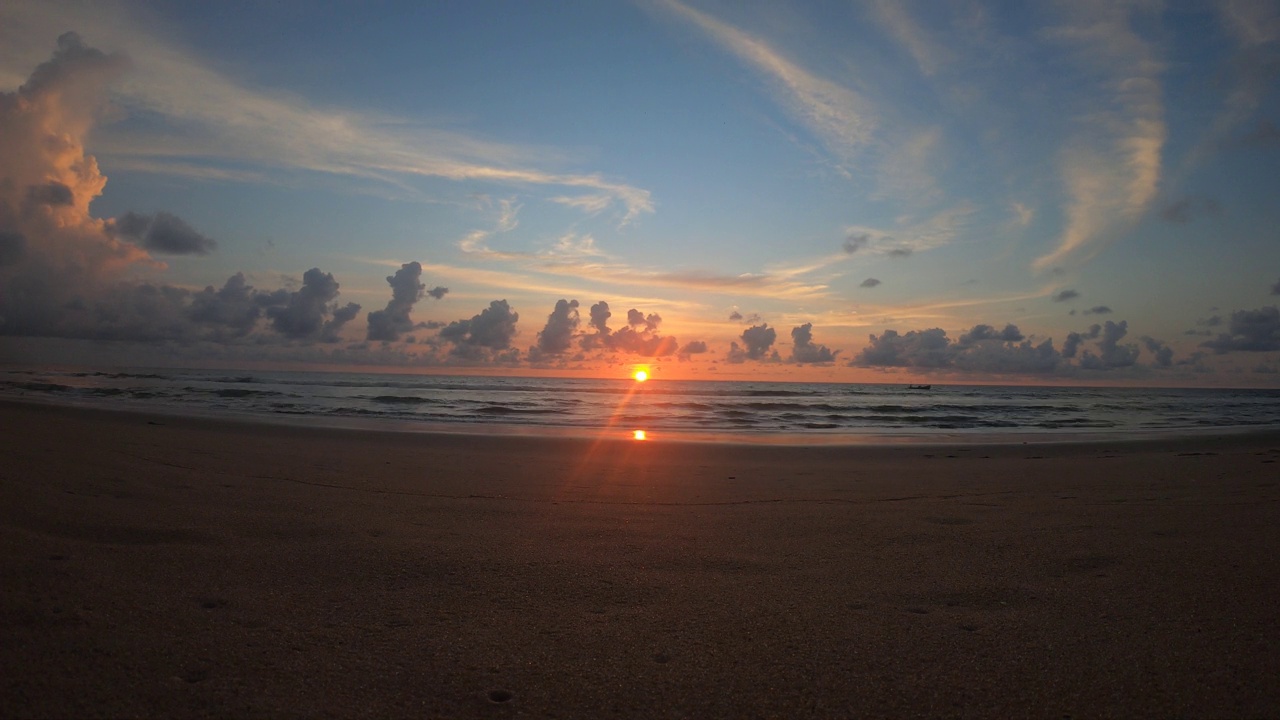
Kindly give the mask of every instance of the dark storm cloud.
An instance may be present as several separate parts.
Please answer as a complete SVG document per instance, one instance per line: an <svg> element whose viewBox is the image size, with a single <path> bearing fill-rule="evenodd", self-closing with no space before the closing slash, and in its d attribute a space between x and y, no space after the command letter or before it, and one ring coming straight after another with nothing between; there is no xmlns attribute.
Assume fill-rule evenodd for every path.
<svg viewBox="0 0 1280 720"><path fill-rule="evenodd" d="M560 355L571 347L573 338L580 322L578 310L579 304L577 300L570 300L560 299L553 310L549 315L543 330L539 333L536 347L539 352L550 355Z"/></svg>
<svg viewBox="0 0 1280 720"><path fill-rule="evenodd" d="M520 316L510 307L507 300L493 300L488 307L468 320L453 321L439 332L440 338L453 344L452 354L469 359L481 359L494 356L501 351L509 349L516 332L516 325Z"/></svg>
<svg viewBox="0 0 1280 720"><path fill-rule="evenodd" d="M1110 314L1114 311L1108 306L1100 305L1088 309L1083 312L1084 315Z"/></svg>
<svg viewBox="0 0 1280 720"><path fill-rule="evenodd" d="M1274 305L1253 310L1236 311L1231 314L1227 332L1221 334L1215 339L1202 343L1202 347L1206 347L1219 354L1234 352L1264 352L1280 350L1280 311Z"/></svg>
<svg viewBox="0 0 1280 720"><path fill-rule="evenodd" d="M425 286L420 280L422 268L418 261L403 264L393 276L389 276L385 279L392 289L392 297L385 309L369 312L367 319L367 340L372 341L396 341L404 334L413 330L414 325L410 318L410 313L414 305L424 296Z"/></svg>
<svg viewBox="0 0 1280 720"><path fill-rule="evenodd" d="M866 278L860 285L860 287L867 288L873 288L878 286L882 284L881 280L874 278Z"/></svg>
<svg viewBox="0 0 1280 720"><path fill-rule="evenodd" d="M1052 299L1055 302L1066 302L1080 297L1080 293L1073 289L1065 289L1056 294Z"/></svg>
<svg viewBox="0 0 1280 720"><path fill-rule="evenodd" d="M766 358L776 339L776 331L765 323L758 326L753 326L744 331L741 335L745 348L746 359L759 360Z"/></svg>
<svg viewBox="0 0 1280 720"><path fill-rule="evenodd" d="M186 254L205 255L215 249L217 245L215 241L201 234L180 218L165 212L158 212L150 216L130 212L107 223L108 232L131 241L153 252L180 255Z"/></svg>
<svg viewBox="0 0 1280 720"><path fill-rule="evenodd" d="M832 351L827 346L814 343L812 339L812 323L807 323L792 329L791 333L793 348L789 361L795 363L825 364L833 362L839 351Z"/></svg>

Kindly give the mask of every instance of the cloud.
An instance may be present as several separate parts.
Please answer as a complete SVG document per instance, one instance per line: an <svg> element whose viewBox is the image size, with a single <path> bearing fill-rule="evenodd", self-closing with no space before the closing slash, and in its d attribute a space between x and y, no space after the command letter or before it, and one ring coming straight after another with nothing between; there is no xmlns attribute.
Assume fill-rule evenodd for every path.
<svg viewBox="0 0 1280 720"><path fill-rule="evenodd" d="M846 174L860 151L870 140L874 127L869 106L857 93L845 87L814 75L783 56L762 40L675 0L657 0L659 4L701 30L728 51L763 75L773 85L782 106L817 137Z"/></svg>
<svg viewBox="0 0 1280 720"><path fill-rule="evenodd" d="M812 340L812 323L806 323L792 329L791 333L793 348L789 361L795 363L823 364L833 362L839 351L833 351L824 345L815 344Z"/></svg>
<svg viewBox="0 0 1280 720"><path fill-rule="evenodd" d="M1120 344L1127 332L1127 322L1114 323L1109 321L1104 325L1092 325L1086 333L1069 332L1061 352L1056 350L1051 339L1034 342L1026 337L1015 325L1008 324L999 332L992 325L978 324L953 341L941 327L901 333L888 329L882 335L871 335L869 343L850 361L850 365L861 367L892 367L1016 375L1072 375L1081 370L1114 371L1135 366L1139 351L1138 346ZM1156 368L1172 366L1173 351L1157 339L1144 338L1143 343L1153 355ZM1097 340L1094 350L1080 350L1085 341Z"/></svg>
<svg viewBox="0 0 1280 720"><path fill-rule="evenodd" d="M1153 355L1155 364L1162 367L1168 367L1172 365L1174 350L1161 341L1147 336L1145 336L1140 339L1147 351Z"/></svg>
<svg viewBox="0 0 1280 720"><path fill-rule="evenodd" d="M870 243L872 237L867 233L851 234L847 236L843 243L842 247L845 253L852 254L865 247Z"/></svg>
<svg viewBox="0 0 1280 720"><path fill-rule="evenodd" d="M358 304L350 303L344 307L329 304L338 296L339 284L332 274L323 272L317 268L312 268L304 274L302 287L297 291L287 294L287 300L282 304L268 306L267 314L275 331L288 338L298 340L321 340L334 343L342 326L356 316L361 308Z"/></svg>
<svg viewBox="0 0 1280 720"><path fill-rule="evenodd" d="M914 251L910 248L893 248L886 253L891 257L905 258L914 254Z"/></svg>
<svg viewBox="0 0 1280 720"><path fill-rule="evenodd" d="M404 263L394 275L385 278L392 289L392 298L383 310L371 311L367 318L367 340L372 341L395 341L415 327L409 315L412 308L424 295L425 285L419 281L423 269L419 262Z"/></svg>
<svg viewBox="0 0 1280 720"><path fill-rule="evenodd" d="M1235 311L1231 314L1227 332L1219 334L1216 339L1204 342L1200 346L1208 348L1219 354L1234 352L1266 352L1280 350L1280 311L1273 305L1252 310Z"/></svg>
<svg viewBox="0 0 1280 720"><path fill-rule="evenodd" d="M180 218L165 212L158 212L151 216L130 212L107 223L107 231L130 240L153 252L180 255L204 255L216 249L216 242L198 232Z"/></svg>
<svg viewBox="0 0 1280 720"><path fill-rule="evenodd" d="M1276 283L1271 286L1270 291L1270 295L1280 295L1280 279Z"/></svg>
<svg viewBox="0 0 1280 720"><path fill-rule="evenodd" d="M878 286L882 284L881 280L874 278L867 278L861 283L860 283L859 287L866 288L873 288Z"/></svg>
<svg viewBox="0 0 1280 720"><path fill-rule="evenodd" d="M437 300L441 299L449 292L449 288L441 286L437 286L425 291L427 296Z"/></svg>
<svg viewBox="0 0 1280 720"><path fill-rule="evenodd" d="M119 87L114 100L132 117L146 118L146 123L126 123L97 139L103 154L137 169L173 175L206 176L222 170L228 179L295 181L299 170L341 177L411 197L422 197L411 183L424 178L512 186L550 188L606 197L619 212L622 225L654 210L650 191L592 173L561 172L551 169L565 164L561 153L492 142L460 132L425 125L420 121L346 109L319 108L292 94L271 89L255 90L209 67L159 33L147 32L147 25L125 12L99 12L91 6L72 11L58 3L34 3L0 10L0 26L15 34L45 33L77 16L93 24L95 33L128 50L132 60L128 81Z"/></svg>
<svg viewBox="0 0 1280 720"><path fill-rule="evenodd" d="M1109 306L1099 305L1100 306L1095 306L1084 311L1083 315L1110 314L1114 311Z"/></svg>
<svg viewBox="0 0 1280 720"><path fill-rule="evenodd" d="M1116 323L1108 320L1102 327L1100 339L1097 346L1097 354L1085 350L1080 357L1080 367L1088 369L1103 370L1128 367L1135 364L1140 350L1136 345L1120 345L1119 341L1127 334L1127 320Z"/></svg>
<svg viewBox="0 0 1280 720"><path fill-rule="evenodd" d="M1162 172L1161 158L1167 136L1161 79L1164 68L1155 44L1144 39L1136 29L1145 25L1151 6L1098 2L1067 5L1067 22L1045 33L1074 51L1078 64L1096 84L1098 100L1078 114L1077 131L1062 152L1062 174L1070 199L1065 209L1066 225L1054 248L1032 262L1033 270L1045 271L1071 261L1083 261L1143 216L1156 196Z"/></svg>
<svg viewBox="0 0 1280 720"><path fill-rule="evenodd" d="M516 325L520 316L510 307L507 300L493 300L489 306L470 319L454 321L440 331L439 337L453 344L451 352L455 356L471 360L493 359L509 348L516 333Z"/></svg>
<svg viewBox="0 0 1280 720"><path fill-rule="evenodd" d="M708 352L708 347L706 342L702 341L691 341L683 346L677 351L677 355L682 359L686 359L695 354L704 354Z"/></svg>
<svg viewBox="0 0 1280 720"><path fill-rule="evenodd" d="M1166 221L1177 224L1187 224L1200 215L1215 217L1221 215L1221 209L1217 202L1210 198L1199 198L1185 197L1170 203L1161 210L1160 215Z"/></svg>
<svg viewBox="0 0 1280 720"><path fill-rule="evenodd" d="M1052 300L1055 302L1066 302L1080 297L1080 293L1072 289L1065 289L1055 294Z"/></svg>
<svg viewBox="0 0 1280 720"><path fill-rule="evenodd" d="M760 323L761 317L758 313L752 313L745 316L739 311L735 310L730 314L728 319L735 322L741 322L750 325Z"/></svg>
<svg viewBox="0 0 1280 720"><path fill-rule="evenodd" d="M761 360L766 358L776 339L776 331L765 323L758 326L753 326L743 331L741 338L745 346L745 358L751 360Z"/></svg>
<svg viewBox="0 0 1280 720"><path fill-rule="evenodd" d="M934 42L910 15L905 4L896 0L873 0L870 4L872 15L878 23L888 31L891 37L904 47L915 61L922 75L931 77L938 72L939 68L954 60L950 52L944 47Z"/></svg>
<svg viewBox="0 0 1280 720"><path fill-rule="evenodd" d="M560 355L570 348L580 322L578 310L579 304L577 300L571 300L559 299L556 304L554 310L549 315L545 326L538 336L536 348L539 353L549 355Z"/></svg>

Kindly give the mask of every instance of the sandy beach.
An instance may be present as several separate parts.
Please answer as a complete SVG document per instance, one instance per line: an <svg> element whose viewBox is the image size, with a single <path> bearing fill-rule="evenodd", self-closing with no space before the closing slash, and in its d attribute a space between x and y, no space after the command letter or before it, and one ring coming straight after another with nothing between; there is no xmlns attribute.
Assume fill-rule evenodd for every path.
<svg viewBox="0 0 1280 720"><path fill-rule="evenodd" d="M1089 444L848 447L747 446L612 439L436 435L279 426L0 403L5 452L0 474L0 713L7 718L64 716L677 717L1009 716L1018 717L1280 717L1280 435L1246 435Z"/></svg>

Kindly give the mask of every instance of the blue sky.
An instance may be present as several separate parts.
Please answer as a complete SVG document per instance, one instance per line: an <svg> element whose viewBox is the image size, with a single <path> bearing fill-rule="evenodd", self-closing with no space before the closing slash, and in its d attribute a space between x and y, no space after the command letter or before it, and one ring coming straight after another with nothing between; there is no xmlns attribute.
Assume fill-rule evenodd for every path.
<svg viewBox="0 0 1280 720"><path fill-rule="evenodd" d="M645 361L673 376L901 380L926 377L990 381L1273 385L1280 381L1280 212L1278 208L1280 8L1276 2L914 2L733 3L642 0L637 2L299 3L8 3L0 13L0 91L4 91L4 162L0 327L10 359L46 346L83 358L75 343L91 339L133 362L199 360L607 373ZM28 150L44 134L68 141L43 154ZM591 308L604 301L612 315L594 325Z"/></svg>

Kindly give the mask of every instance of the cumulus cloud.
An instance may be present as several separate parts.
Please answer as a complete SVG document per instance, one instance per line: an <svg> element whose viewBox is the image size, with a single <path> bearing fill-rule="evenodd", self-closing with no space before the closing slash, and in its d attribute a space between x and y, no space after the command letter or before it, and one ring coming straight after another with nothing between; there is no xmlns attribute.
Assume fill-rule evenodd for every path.
<svg viewBox="0 0 1280 720"><path fill-rule="evenodd" d="M745 347L745 359L756 360L766 359L771 348L776 340L776 331L765 323L758 326L751 326L740 335Z"/></svg>
<svg viewBox="0 0 1280 720"><path fill-rule="evenodd" d="M663 357L676 354L679 346L675 336L662 336L658 332L662 319L657 313L646 314L634 308L627 312L627 326L604 336L604 346L610 350L632 354L654 357Z"/></svg>
<svg viewBox="0 0 1280 720"><path fill-rule="evenodd" d="M4 317L0 333L67 334L84 319L74 308L83 308L106 296L125 269L151 261L146 250L134 243L113 237L89 211L91 202L101 194L106 182L94 157L85 152L84 141L102 111L109 85L119 78L128 65L124 57L106 54L87 46L74 32L59 36L53 58L35 68L29 79L14 92L0 93L0 304Z"/></svg>
<svg viewBox="0 0 1280 720"><path fill-rule="evenodd" d="M1080 293L1073 289L1064 289L1053 296L1052 300L1055 302L1066 302L1080 297Z"/></svg>
<svg viewBox="0 0 1280 720"><path fill-rule="evenodd" d="M878 286L882 284L881 280L874 278L867 278L861 284L860 282L860 287L867 288L873 288Z"/></svg>
<svg viewBox="0 0 1280 720"><path fill-rule="evenodd" d="M493 300L489 306L470 319L454 321L440 331L439 337L453 344L451 354L470 360L492 359L511 347L511 342L516 333L516 325L520 316L510 307L507 300Z"/></svg>
<svg viewBox="0 0 1280 720"><path fill-rule="evenodd" d="M708 347L706 342L702 341L691 341L678 349L677 356L683 359L687 359L691 356L697 354L704 354L708 352Z"/></svg>
<svg viewBox="0 0 1280 720"><path fill-rule="evenodd" d="M1135 345L1120 344L1127 332L1127 322L1114 323L1109 321L1104 325L1093 325L1085 333L1069 332L1061 351L1056 350L1051 339L1036 342L1026 337L1015 325L1008 324L999 332L992 325L978 324L953 341L941 327L901 333L887 329L882 335L870 335L870 343L850 361L849 365L863 367L893 367L1018 375L1070 374L1080 370L1111 371L1135 366L1140 349ZM1153 355L1155 367L1172 366L1173 350L1160 341L1144 337L1143 343ZM1081 349L1087 341L1097 341L1093 349Z"/></svg>
<svg viewBox="0 0 1280 720"><path fill-rule="evenodd" d="M536 348L538 352L548 355L561 355L572 346L573 337L580 323L578 310L579 304L577 300L571 300L559 299L549 316L543 330L539 333Z"/></svg>
<svg viewBox="0 0 1280 720"><path fill-rule="evenodd" d="M789 361L795 363L825 364L833 362L839 351L832 351L827 346L814 343L812 339L812 322L791 329L793 348Z"/></svg>
<svg viewBox="0 0 1280 720"><path fill-rule="evenodd" d="M1202 343L1202 347L1206 347L1219 354L1234 352L1266 352L1280 350L1280 310L1273 305L1252 310L1235 311L1231 314L1227 332L1221 334L1215 339Z"/></svg>
<svg viewBox="0 0 1280 720"><path fill-rule="evenodd" d="M133 212L129 212L124 215L108 222L106 226L109 232L138 244L150 251L164 254L187 255L204 255L216 249L216 242L200 233L180 218L165 212L158 212L153 215L142 215Z"/></svg>
<svg viewBox="0 0 1280 720"><path fill-rule="evenodd" d="M268 306L267 313L275 330L285 337L296 340L321 340L332 342L338 340L338 332L344 324L355 317L361 308L358 304L351 303L341 308L330 303L338 296L339 284L332 274L323 272L317 268L313 268L304 273L302 288L284 296L283 303Z"/></svg>
<svg viewBox="0 0 1280 720"><path fill-rule="evenodd" d="M1135 364L1140 350L1135 344L1120 345L1119 341L1127 335L1127 321L1116 322L1108 321L1101 327L1101 336L1097 345L1097 354L1086 350L1080 356L1080 367L1088 369L1103 370L1128 367Z"/></svg>
<svg viewBox="0 0 1280 720"><path fill-rule="evenodd" d="M1152 354L1155 364L1162 367L1168 367L1172 365L1174 350L1161 341L1147 336L1143 336L1141 341L1148 352Z"/></svg>
<svg viewBox="0 0 1280 720"><path fill-rule="evenodd" d="M367 318L367 340L372 341L395 341L414 328L410 313L414 305L424 296L425 286L420 280L422 269L420 262L415 261L405 264L393 275L385 279L392 289L392 298L383 310L371 311Z"/></svg>

